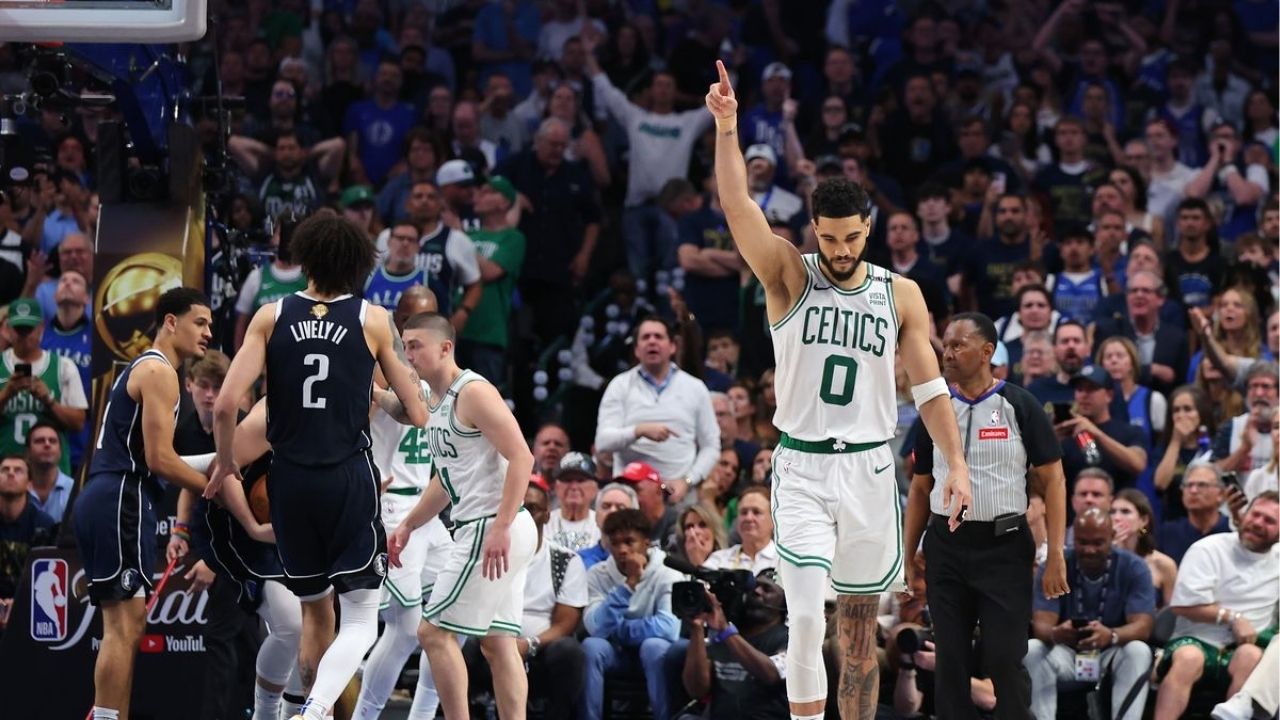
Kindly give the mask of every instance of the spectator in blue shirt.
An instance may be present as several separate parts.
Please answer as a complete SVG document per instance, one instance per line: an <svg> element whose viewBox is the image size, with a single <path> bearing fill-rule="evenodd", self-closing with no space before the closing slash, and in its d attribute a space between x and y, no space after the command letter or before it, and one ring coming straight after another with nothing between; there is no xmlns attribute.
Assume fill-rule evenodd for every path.
<svg viewBox="0 0 1280 720"><path fill-rule="evenodd" d="M36 202L36 216L32 219L41 223L41 234L40 249L47 255L54 252L65 236L72 233L84 233L87 228L87 206L88 194L77 175L63 170L58 170L52 174L42 187Z"/></svg>
<svg viewBox="0 0 1280 720"><path fill-rule="evenodd" d="M786 144L783 129L783 105L790 96L792 71L782 62L772 62L764 68L761 78L761 88L762 102L746 112L741 119L743 148L762 142L774 150L776 158L786 158ZM776 162L775 182L785 182L787 178L787 162Z"/></svg>
<svg viewBox="0 0 1280 720"><path fill-rule="evenodd" d="M55 523L51 517L36 507L28 493L30 485L27 461L21 456L14 455L0 459L0 608L0 617L6 617L16 592L18 581L31 548L52 543ZM669 609L669 586L667 596Z"/></svg>
<svg viewBox="0 0 1280 720"><path fill-rule="evenodd" d="M531 62L536 54L541 26L539 9L533 0L493 0L480 9L475 18L471 49L473 59L479 66L479 85L483 87L492 73L501 73L510 78L517 97L524 98L532 89Z"/></svg>
<svg viewBox="0 0 1280 720"><path fill-rule="evenodd" d="M1056 715L1059 684L1071 685L1090 664L1100 675L1109 674L1112 683L1110 717L1135 720L1142 717L1148 688L1147 678L1153 654L1146 642L1154 625L1155 590L1147 564L1135 554L1112 546L1113 529L1107 510L1092 507L1078 515L1074 524L1074 546L1066 552L1067 572L1073 592L1057 598L1047 599L1041 590L1044 567L1038 571L1033 612L1033 634L1024 663L1032 682L1032 712L1037 718L1050 718Z"/></svg>
<svg viewBox="0 0 1280 720"><path fill-rule="evenodd" d="M1158 535L1158 549L1180 564L1185 553L1195 542L1209 535L1231 531L1228 517L1219 510L1224 498L1224 486L1220 472L1214 464L1204 461L1194 461L1185 471L1182 481L1182 503L1186 511L1186 517L1163 522Z"/></svg>
<svg viewBox="0 0 1280 720"><path fill-rule="evenodd" d="M62 439L58 429L48 422L37 422L27 433L27 458L30 482L28 493L35 507L46 514L57 524L62 521L74 487L74 479L61 471L59 465L62 453Z"/></svg>
<svg viewBox="0 0 1280 720"><path fill-rule="evenodd" d="M625 509L639 510L638 497L634 489L625 483L615 482L605 485L597 494L595 500L595 519L601 529L607 517L615 511ZM602 530L601 539L595 545L577 551L589 571L593 566L609 558L609 552L605 546L605 537Z"/></svg>
<svg viewBox="0 0 1280 720"><path fill-rule="evenodd" d="M380 185L393 167L400 161L406 137L415 120L413 106L398 100L404 73L396 59L388 57L379 63L375 77L373 97L353 104L348 108L343 128L349 138L348 147L352 164L363 168L365 176L371 184Z"/></svg>
<svg viewBox="0 0 1280 720"><path fill-rule="evenodd" d="M645 678L654 720L669 720L668 682L664 672L664 655L679 635L680 621L671 611L671 586L682 579L682 574L664 566L665 552L649 546L651 524L643 511L624 508L610 514L602 526L602 536L608 537L610 560L596 564L587 574L589 604L584 615L584 623L589 636L582 643L587 668L580 715L584 720L601 720L603 709L605 674L611 670L629 668L633 671L638 663Z"/></svg>

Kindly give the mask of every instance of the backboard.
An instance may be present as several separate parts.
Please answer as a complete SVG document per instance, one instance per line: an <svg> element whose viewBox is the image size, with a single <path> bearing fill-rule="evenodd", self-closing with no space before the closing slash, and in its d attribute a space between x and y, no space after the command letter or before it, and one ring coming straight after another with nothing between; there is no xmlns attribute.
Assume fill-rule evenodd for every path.
<svg viewBox="0 0 1280 720"><path fill-rule="evenodd" d="M204 35L206 28L207 0L0 0L0 41L106 43L162 43L192 41Z"/></svg>

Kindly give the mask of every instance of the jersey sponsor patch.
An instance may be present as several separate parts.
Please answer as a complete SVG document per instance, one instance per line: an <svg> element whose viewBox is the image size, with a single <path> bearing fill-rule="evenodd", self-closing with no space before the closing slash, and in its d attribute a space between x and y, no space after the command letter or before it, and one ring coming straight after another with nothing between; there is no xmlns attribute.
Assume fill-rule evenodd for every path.
<svg viewBox="0 0 1280 720"><path fill-rule="evenodd" d="M978 436L979 440L1006 440L1010 438L1009 427L989 427L979 429Z"/></svg>

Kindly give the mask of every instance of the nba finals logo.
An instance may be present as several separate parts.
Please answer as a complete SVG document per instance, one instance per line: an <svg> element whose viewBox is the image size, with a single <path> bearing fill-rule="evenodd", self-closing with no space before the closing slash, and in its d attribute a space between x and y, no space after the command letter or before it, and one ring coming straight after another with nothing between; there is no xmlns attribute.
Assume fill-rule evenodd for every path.
<svg viewBox="0 0 1280 720"><path fill-rule="evenodd" d="M30 629L31 636L34 640L46 642L57 642L65 639L68 631L67 602L68 578L68 566L65 560L54 558L35 560L32 565L32 595Z"/></svg>

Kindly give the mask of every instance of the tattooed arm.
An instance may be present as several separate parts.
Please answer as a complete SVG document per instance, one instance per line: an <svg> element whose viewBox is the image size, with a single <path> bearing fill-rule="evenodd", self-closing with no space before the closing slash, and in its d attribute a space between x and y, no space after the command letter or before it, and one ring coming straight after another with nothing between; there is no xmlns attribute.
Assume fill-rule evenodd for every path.
<svg viewBox="0 0 1280 720"><path fill-rule="evenodd" d="M379 306L370 306L367 311L371 316L366 325L370 329L379 366L387 379L392 392L379 391L375 393L375 398L382 409L401 423L417 426L425 425L427 418L426 397L416 372L406 358L403 343L389 312Z"/></svg>

